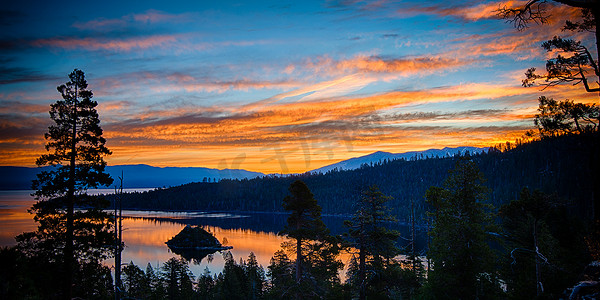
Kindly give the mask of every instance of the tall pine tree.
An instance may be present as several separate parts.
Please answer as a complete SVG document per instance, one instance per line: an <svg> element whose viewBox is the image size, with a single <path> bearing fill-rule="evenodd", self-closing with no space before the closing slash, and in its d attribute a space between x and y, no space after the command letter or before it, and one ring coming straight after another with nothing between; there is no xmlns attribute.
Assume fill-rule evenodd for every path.
<svg viewBox="0 0 600 300"><path fill-rule="evenodd" d="M284 198L284 209L292 212L287 220L287 224L281 233L295 240L296 260L295 264L296 278L297 283L301 282L303 275L305 252L304 250L306 242L322 238L329 233L321 218L321 208L318 204L314 196L304 182L297 180L290 185L289 190L291 194Z"/></svg>
<svg viewBox="0 0 600 300"><path fill-rule="evenodd" d="M428 255L433 263L433 270L429 272L427 290L432 298L439 299L492 299L498 289L495 266L495 256L488 243L489 237L488 233L492 230L493 223L490 206L485 204L486 194L486 189L482 184L484 179L473 161L461 158L445 180L443 188L437 187L431 187L426 194L427 202L432 206L433 210L430 214L433 221L433 226L429 233L431 238Z"/></svg>
<svg viewBox="0 0 600 300"><path fill-rule="evenodd" d="M110 185L113 180L105 171L106 163L103 158L111 153L105 145L99 118L96 108L97 102L91 100L93 95L86 82L84 72L76 69L69 76L70 81L57 87L63 99L51 105L50 116L54 123L45 135L47 154L41 155L35 163L39 166L51 166L38 174L32 185L37 202L30 211L36 214L34 218L39 224L38 231L22 234L17 238L20 248L31 256L43 256L62 270L62 274L53 278L62 280L62 298L70 299L74 296L72 287L76 284L77 293L86 293L90 291L81 286L84 278L74 278L74 274L81 273L84 266L97 265L101 259L108 257L114 236L110 233L110 215L101 210L107 203L98 198L85 195L87 189Z"/></svg>
<svg viewBox="0 0 600 300"><path fill-rule="evenodd" d="M359 299L366 299L367 291L368 286L379 278L383 278L384 269L389 266L389 261L400 252L395 244L400 234L396 230L391 230L386 227L386 222L396 221L385 204L391 197L384 195L377 186L372 186L363 192L357 203L357 207L351 221L346 221L345 224L348 228L348 245L358 250L358 264L356 267L356 274L352 274L351 281L359 290Z"/></svg>
<svg viewBox="0 0 600 300"><path fill-rule="evenodd" d="M332 237L321 218L321 209L313 195L304 182L297 180L291 184L289 188L290 194L284 198L284 208L292 213L287 220L287 224L280 234L285 234L294 241L290 243L284 243L284 247L296 253L295 274L296 285L293 293L298 298L317 298L325 294L335 285L340 282L336 272L344 266L337 258L339 251L339 244L336 238Z"/></svg>

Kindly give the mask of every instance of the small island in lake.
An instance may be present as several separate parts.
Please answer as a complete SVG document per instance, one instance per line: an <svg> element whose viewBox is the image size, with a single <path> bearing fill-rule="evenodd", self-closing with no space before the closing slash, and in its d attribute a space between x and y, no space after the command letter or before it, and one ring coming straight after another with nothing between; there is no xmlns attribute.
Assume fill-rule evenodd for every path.
<svg viewBox="0 0 600 300"><path fill-rule="evenodd" d="M198 225L194 227L187 225L180 232L168 241L166 242L167 246L173 250L200 250L213 251L213 252L231 249L234 247L230 246L224 246L210 233Z"/></svg>
<svg viewBox="0 0 600 300"><path fill-rule="evenodd" d="M219 251L231 249L234 247L230 246L224 246L210 233L201 227L199 226L193 227L188 225L176 235L168 241L166 243L170 250L174 253L179 255L187 261L190 261L196 264L200 264L203 259L208 256L210 261L212 258L212 254Z"/></svg>

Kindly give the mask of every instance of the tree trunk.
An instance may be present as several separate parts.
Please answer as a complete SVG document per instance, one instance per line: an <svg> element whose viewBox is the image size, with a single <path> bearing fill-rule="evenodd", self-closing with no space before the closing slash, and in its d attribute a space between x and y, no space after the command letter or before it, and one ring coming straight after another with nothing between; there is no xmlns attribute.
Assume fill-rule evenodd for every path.
<svg viewBox="0 0 600 300"><path fill-rule="evenodd" d="M118 194L118 196L115 200L115 251L116 249L115 258L115 300L121 300L121 289L122 285L121 276L121 254L123 249L122 246L122 200L121 198L123 190L123 172L120 178L120 188ZM118 215L117 212L117 206L118 208Z"/></svg>
<svg viewBox="0 0 600 300"><path fill-rule="evenodd" d="M301 239L297 239L296 252L297 250L296 265L296 279L297 283L300 283L302 276L302 266L303 262L302 247L302 241Z"/></svg>
<svg viewBox="0 0 600 300"><path fill-rule="evenodd" d="M119 238L118 224L119 224L118 212L118 208L117 203L118 199L115 199L114 206L115 204L114 217L114 234L115 244L114 248L115 254L114 252L115 258L115 300L119 300L120 298L119 281L120 277L120 273L118 267L120 263L118 255L120 251Z"/></svg>
<svg viewBox="0 0 600 300"><path fill-rule="evenodd" d="M365 300L366 298L366 255L363 244L360 245L359 254L359 279L360 283L359 298L361 300Z"/></svg>
<svg viewBox="0 0 600 300"><path fill-rule="evenodd" d="M416 268L417 256L415 246L416 239L415 228L415 218L414 199L411 199L411 248L412 262L411 266L413 274L417 275Z"/></svg>
<svg viewBox="0 0 600 300"><path fill-rule="evenodd" d="M598 69L596 71L596 75L600 77L600 66L600 42L599 44L600 36L600 30L599 32L600 24L600 8L596 7L597 8L592 9L592 15L594 16L595 22L595 30L596 46L597 50L596 55L597 53L596 61L596 65ZM600 98L600 90L598 94Z"/></svg>
<svg viewBox="0 0 600 300"><path fill-rule="evenodd" d="M592 9L592 13L595 19L596 25L595 32L597 53L596 61L597 71L600 72L600 8L596 7L597 8ZM594 215L593 217L595 226L600 223L600 184L594 184L592 200L593 204L592 210ZM599 177L598 172L597 173L599 163L598 162L598 141L596 138L592 137L594 139L592 142L592 146L594 150L592 153L592 165L593 169L597 172L593 172L593 176L597 178ZM600 77L600 74L595 74ZM600 104L600 101L596 102ZM600 91L599 94L599 99L600 97ZM598 182L597 180L594 182Z"/></svg>
<svg viewBox="0 0 600 300"><path fill-rule="evenodd" d="M600 226L600 184L596 184L600 181L600 174L598 171L600 167L600 160L599 156L600 146L600 138L598 138L598 133L595 134L591 135L590 140L591 146L590 157L591 170L591 175L593 179L591 182L595 182L597 183L592 185L592 191L591 200L592 210L591 208L594 226Z"/></svg>
<svg viewBox="0 0 600 300"><path fill-rule="evenodd" d="M539 252L537 237L537 221L534 221L533 234L534 245L535 253L535 259L536 291L536 295L539 297L543 292L543 287L541 281L541 273L539 257L540 253Z"/></svg>
<svg viewBox="0 0 600 300"><path fill-rule="evenodd" d="M77 126L77 103L79 79L78 77L75 86L75 96L73 105L71 149L69 180L67 203L66 222L66 231L64 257L65 276L64 289L64 299L72 299L72 293L73 273L74 265L74 249L73 251L74 243L74 213L75 191L75 175Z"/></svg>
<svg viewBox="0 0 600 300"><path fill-rule="evenodd" d="M74 254L73 245L73 228L74 218L73 214L74 208L74 191L71 187L69 189L68 199L67 216L66 237L64 255L64 260L65 276L64 281L64 298L70 300L72 297L73 267Z"/></svg>

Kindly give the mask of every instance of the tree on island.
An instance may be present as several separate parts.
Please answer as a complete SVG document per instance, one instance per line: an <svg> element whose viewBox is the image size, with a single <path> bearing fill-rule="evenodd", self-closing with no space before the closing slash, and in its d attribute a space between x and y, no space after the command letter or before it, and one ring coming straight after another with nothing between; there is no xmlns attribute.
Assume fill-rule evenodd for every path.
<svg viewBox="0 0 600 300"><path fill-rule="evenodd" d="M87 189L110 185L114 181L105 171L106 163L103 158L111 154L105 145L99 118L96 108L97 102L91 100L93 94L88 88L83 71L75 69L69 76L70 81L57 87L63 98L50 106L50 116L54 123L45 135L47 154L41 155L36 162L39 167L50 166L49 170L40 172L32 184L32 188L37 191L32 195L38 200L29 211L35 214L34 220L39 223L37 231L24 233L17 237L18 247L28 256L48 263L53 271L60 271L60 276L56 276L56 272L48 279L61 281L62 287L61 298L70 299L74 296L83 296L94 291L81 286L91 279L85 277L86 268L95 268L109 272L98 262L110 256L114 238L111 232L111 216L102 210L109 203L97 197L91 197L86 194Z"/></svg>
<svg viewBox="0 0 600 300"><path fill-rule="evenodd" d="M495 256L488 242L488 232L492 231L494 223L490 212L492 207L485 204L486 194L486 189L482 184L484 179L473 161L463 158L457 162L456 167L451 170L442 187L431 187L426 193L426 199L433 209L429 214L432 218L432 227L429 233L431 239L429 246L428 256L433 263L433 268L428 275L428 281L425 291L428 296L435 299L491 299L500 291L495 268Z"/></svg>

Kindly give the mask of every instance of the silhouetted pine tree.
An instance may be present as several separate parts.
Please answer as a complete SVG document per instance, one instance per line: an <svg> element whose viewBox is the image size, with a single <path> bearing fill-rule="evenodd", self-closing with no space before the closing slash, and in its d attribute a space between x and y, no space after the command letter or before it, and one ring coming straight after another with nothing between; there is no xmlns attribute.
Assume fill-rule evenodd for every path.
<svg viewBox="0 0 600 300"><path fill-rule="evenodd" d="M291 294L298 298L317 298L325 294L334 285L340 283L336 272L344 266L337 258L339 251L338 241L330 235L321 218L321 208L304 182L297 180L290 185L289 190L290 194L284 198L284 208L292 213L287 220L287 224L281 233L296 241L283 244L284 248L296 254L295 269L295 286Z"/></svg>
<svg viewBox="0 0 600 300"><path fill-rule="evenodd" d="M89 298L96 290L87 284L96 285L98 281L91 282L82 277L89 268L103 268L99 261L111 255L110 249L114 243L111 228L110 215L101 210L109 205L99 197L89 197L85 194L87 189L110 185L113 180L105 171L106 164L104 157L111 154L105 145L99 118L96 108L97 102L91 100L93 95L86 82L84 73L80 70L74 70L69 76L70 81L56 88L64 98L51 105L50 116L54 123L45 135L48 154L41 155L35 163L39 166L51 166L49 170L40 172L31 187L37 191L33 194L38 202L33 205L30 211L36 214L34 218L39 224L37 231L22 234L16 238L20 248L29 258L37 257L46 262L40 271L52 270L55 275L47 279L54 281L52 288L55 292L58 286L62 286L62 297L70 299L74 296ZM75 212L75 207L83 208Z"/></svg>
<svg viewBox="0 0 600 300"><path fill-rule="evenodd" d="M392 264L391 260L401 251L396 247L395 243L400 235L397 231L388 229L385 223L396 221L385 204L389 201L391 197L384 195L377 186L372 186L363 192L356 205L356 211L350 221L346 221L345 224L348 228L347 241L348 246L355 248L358 252L358 262L356 266L356 271L349 274L352 285L356 287L359 292L359 299L366 299L368 289L374 285L376 281L382 281L385 269Z"/></svg>
<svg viewBox="0 0 600 300"><path fill-rule="evenodd" d="M465 160L460 160L444 182L443 188L437 187L431 187L426 194L427 202L432 206L433 210L430 214L433 222L430 234L431 239L428 256L433 262L433 268L428 275L428 282L426 288L426 295L435 299L492 299L500 292L495 263L496 257L489 244L489 232L494 232L491 207L485 204L486 190L482 183L484 179L473 161Z"/></svg>

